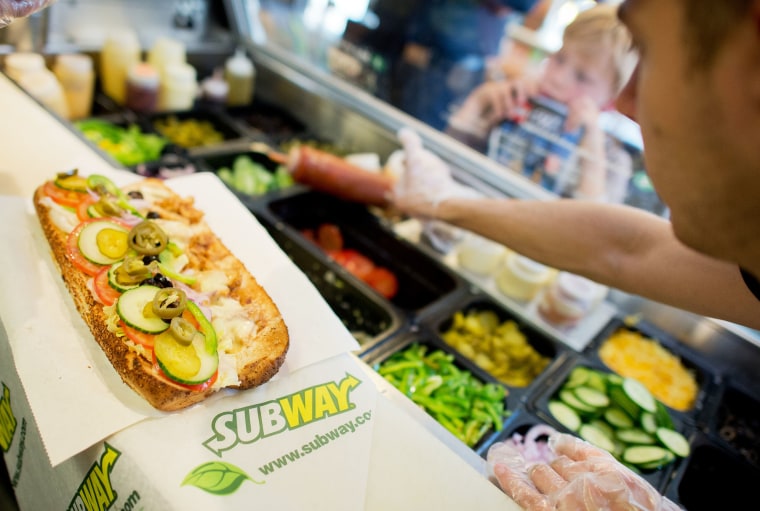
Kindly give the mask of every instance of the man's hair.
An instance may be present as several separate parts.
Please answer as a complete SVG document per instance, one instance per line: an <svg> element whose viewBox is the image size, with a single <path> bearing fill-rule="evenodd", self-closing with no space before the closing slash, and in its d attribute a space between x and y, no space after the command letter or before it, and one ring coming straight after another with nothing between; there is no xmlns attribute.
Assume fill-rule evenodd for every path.
<svg viewBox="0 0 760 511"><path fill-rule="evenodd" d="M685 24L683 34L685 44L691 53L690 57L694 68L699 69L706 68L712 64L713 59L735 25L737 21L747 16L751 0L681 0L681 7L684 11Z"/></svg>
<svg viewBox="0 0 760 511"><path fill-rule="evenodd" d="M585 46L589 52L597 52L601 48L606 48L610 52L615 74L613 88L616 93L625 85L636 64L637 56L632 47L632 42L630 33L617 16L617 6L610 4L598 4L579 13L576 17L565 29L563 35L563 43L570 41Z"/></svg>

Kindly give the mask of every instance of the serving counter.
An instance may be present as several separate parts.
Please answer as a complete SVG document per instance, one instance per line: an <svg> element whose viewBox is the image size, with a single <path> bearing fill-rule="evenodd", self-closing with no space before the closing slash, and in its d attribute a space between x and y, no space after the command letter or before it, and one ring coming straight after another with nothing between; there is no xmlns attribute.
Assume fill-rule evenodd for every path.
<svg viewBox="0 0 760 511"><path fill-rule="evenodd" d="M49 254L36 252L34 239L41 236L29 206L35 188L57 170L72 167L108 172L112 165L5 77L0 75L0 106L8 122L0 123L0 153L4 155L0 178L5 229L14 243L3 248L3 262L25 258L33 260L27 276L4 276L0 366L3 454L21 509L188 509L192 508L225 509L265 505L283 509L461 509L473 506L482 509L519 509L482 475L482 458L454 443L436 424L424 419L352 353L350 342L345 350L293 371L255 391L245 392L182 412L131 419L123 430L112 424L111 433L100 437L90 423L97 420L97 410L78 420L85 430L92 431L91 445L72 453L64 439L52 439L55 428L46 423L43 435L26 390L32 385L18 353L29 353L21 345L45 341L34 337L35 326L21 324L15 314L37 309L39 297L16 291L8 284L22 280L32 285L50 269L41 259ZM351 395L349 411L290 429L254 444L209 448L208 441L223 437L211 428L215 417L238 410L256 410L265 403L329 382L345 385L351 380L358 390ZM94 372L96 382L113 379L99 354L86 348L91 339L75 318L73 303L64 298L62 285L50 282L51 294L67 301L62 314L76 325L74 338L60 339L74 350L82 348L86 361L80 372ZM83 388L53 404L64 423L93 389ZM187 479L193 469L206 466L212 478L223 470L231 479L211 491L205 483ZM321 450L286 467L285 455L294 452L299 445ZM279 279L300 279L296 267L288 267L270 281L275 297ZM297 331L292 333L294 346L314 340ZM325 304L313 297L302 305L320 310ZM50 390L66 382L47 379ZM349 428L339 441L326 435L339 435L342 428ZM327 313L321 323L332 324L336 320ZM265 474L255 468L267 466L272 473Z"/></svg>
<svg viewBox="0 0 760 511"><path fill-rule="evenodd" d="M504 297L491 280L460 268L453 253L441 254L419 238L419 222L381 218L299 188L263 194L241 193L221 180L223 167L231 167L237 155L254 156L262 148L283 142L264 129L238 131L233 121L228 139L211 148L190 151L189 159L201 172L167 181L174 189L193 196L235 251L270 289L291 328L293 347L281 375L259 389L224 396L179 413L154 414L132 398L92 344L61 284L46 286L55 275L30 206L33 190L56 172L74 167L128 181L144 169L120 165L67 122L54 116L0 73L0 203L7 243L0 251L0 264L20 271L4 274L0 291L0 446L22 509L228 509L270 504L278 509L520 509L485 478L484 457L489 445L542 422L562 430L548 405L576 366L607 370L596 350L616 329L629 328L655 338L685 360L701 386L693 408L684 412L668 410L675 427L689 439L693 455L645 475L656 488L691 511L706 509L705 482L718 469L731 485L757 476L759 445L752 434L758 412L760 347L756 334L732 325L686 313L612 290L591 316L571 330L553 328L532 307ZM395 133L405 125L416 129L428 147L450 165L456 178L490 196L542 199L555 197L528 180L277 45L261 44L244 28L255 25L245 2L228 2L257 70L255 113L274 111L292 118L302 137L338 145L344 153L374 153L384 162L399 148ZM504 430L487 432L482 440L466 444L378 374L378 366L403 348L419 344L425 348L446 350L459 367L506 390ZM531 346L547 359L545 369L526 387L504 384L441 340L458 315L474 312L517 324ZM304 230L339 220L347 243L384 261L396 274L403 292L386 299L341 269L306 240ZM280 422L270 405L314 396L344 398L329 406L323 400L320 414ZM218 56L202 55L195 64L209 72ZM261 427L261 435L236 425L252 420ZM317 394L319 389L343 389L345 394ZM44 311L48 320L40 321L34 314ZM260 251L265 264L250 257Z"/></svg>

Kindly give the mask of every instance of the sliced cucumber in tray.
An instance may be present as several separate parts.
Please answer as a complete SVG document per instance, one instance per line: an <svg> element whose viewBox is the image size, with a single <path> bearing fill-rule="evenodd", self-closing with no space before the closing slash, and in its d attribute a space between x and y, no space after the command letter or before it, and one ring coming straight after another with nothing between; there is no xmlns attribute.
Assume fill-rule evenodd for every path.
<svg viewBox="0 0 760 511"><path fill-rule="evenodd" d="M666 407L656 400L648 390L639 381L590 367L576 366L569 373L566 379L557 387L547 403L549 413L555 420L587 441L609 452L629 467L642 471L653 471L668 465L677 459L688 457L690 453L690 445L688 439L676 429Z"/></svg>

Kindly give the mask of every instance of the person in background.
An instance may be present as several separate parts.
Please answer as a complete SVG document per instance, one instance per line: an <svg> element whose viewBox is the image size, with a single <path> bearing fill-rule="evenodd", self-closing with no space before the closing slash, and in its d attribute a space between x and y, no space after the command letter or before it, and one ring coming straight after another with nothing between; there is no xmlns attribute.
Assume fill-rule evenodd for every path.
<svg viewBox="0 0 760 511"><path fill-rule="evenodd" d="M451 107L462 101L471 90L485 79L486 60L496 54L507 23L512 15L522 16L529 11L538 0L426 0L418 3L417 8L411 13L405 34L400 66L397 75L401 83L400 108L409 114L437 129L444 130Z"/></svg>
<svg viewBox="0 0 760 511"><path fill-rule="evenodd" d="M760 3L753 0L623 0L618 14L631 31L640 59L633 76L617 98L616 107L641 125L651 182L670 209L670 220L628 206L564 199L541 201L494 198L463 198L463 186L450 178L448 167L423 147L416 133L403 129L399 134L408 162L394 192L394 203L401 211L423 218L443 220L509 246L534 260L579 274L615 288L702 315L725 320L760 329L760 119L760 89L756 77L760 75ZM677 509L674 503L659 495L650 484L597 448L572 436L560 435L551 440L558 460L525 470L508 463L495 463L494 474L502 489L527 511L573 510L656 511ZM744 509L731 489L715 488L719 509Z"/></svg>
<svg viewBox="0 0 760 511"><path fill-rule="evenodd" d="M600 111L613 108L614 98L629 76L635 64L635 53L631 49L629 33L616 17L617 6L599 4L582 12L565 28L562 47L548 58L539 76L526 75L510 80L488 81L476 88L449 120L447 132L464 143L482 151L512 169L520 172L549 190L563 196L620 203L624 201L633 168L632 158L619 141L603 131L599 121Z"/></svg>

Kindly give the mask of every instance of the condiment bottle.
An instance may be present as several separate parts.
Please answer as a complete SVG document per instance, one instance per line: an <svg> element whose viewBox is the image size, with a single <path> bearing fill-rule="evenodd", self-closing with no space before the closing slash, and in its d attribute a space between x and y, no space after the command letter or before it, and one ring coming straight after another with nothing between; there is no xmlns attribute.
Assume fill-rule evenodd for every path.
<svg viewBox="0 0 760 511"><path fill-rule="evenodd" d="M201 95L204 101L211 105L215 105L220 106L226 104L229 91L229 85L224 79L222 70L218 69L210 76L205 79L201 82Z"/></svg>
<svg viewBox="0 0 760 511"><path fill-rule="evenodd" d="M69 119L69 114L68 107L62 87L53 73L47 69L35 72L24 74L19 78L19 84L29 95L33 97L51 111L55 113L64 119Z"/></svg>
<svg viewBox="0 0 760 511"><path fill-rule="evenodd" d="M17 52L9 54L5 58L4 65L4 69L7 75L17 83L23 75L47 69L46 68L44 57L40 53L26 52Z"/></svg>
<svg viewBox="0 0 760 511"><path fill-rule="evenodd" d="M127 80L126 101L126 107L136 112L146 113L155 111L158 106L160 79L158 72L151 64L144 62L138 62L129 69Z"/></svg>
<svg viewBox="0 0 760 511"><path fill-rule="evenodd" d="M100 71L101 85L103 92L119 104L124 105L126 98L126 82L128 70L136 63L140 61L141 50L138 38L135 32L131 30L117 30L106 39L100 54Z"/></svg>
<svg viewBox="0 0 760 511"><path fill-rule="evenodd" d="M65 54L57 56L53 70L63 89L71 119L80 119L90 116L93 100L95 76L92 59L88 55L80 54Z"/></svg>
<svg viewBox="0 0 760 511"><path fill-rule="evenodd" d="M511 253L507 257L501 269L496 276L495 280L498 288L502 293L511 298L522 301L531 301L548 282L553 272L551 268L516 253Z"/></svg>
<svg viewBox="0 0 760 511"><path fill-rule="evenodd" d="M586 278L566 272L560 272L552 283L546 288L539 302L538 309L539 313L544 320L558 327L563 328L571 327L592 311L599 302L606 288Z"/></svg>
<svg viewBox="0 0 760 511"><path fill-rule="evenodd" d="M196 79L196 71L194 67L186 63L178 64L175 63L166 65L160 88L159 101L159 108L164 111L181 110L188 110L192 108L198 92L198 85Z"/></svg>
<svg viewBox="0 0 760 511"><path fill-rule="evenodd" d="M166 67L171 64L182 64L186 63L186 50L183 43L169 37L162 36L157 38L153 45L150 49L147 56L147 62L151 65L158 71L159 75L163 80Z"/></svg>
<svg viewBox="0 0 760 511"><path fill-rule="evenodd" d="M500 244L473 233L467 233L460 242L457 247L457 258L459 266L476 274L485 276L493 273L501 262L507 252L507 248Z"/></svg>
<svg viewBox="0 0 760 511"><path fill-rule="evenodd" d="M229 90L227 100L227 105L232 106L241 106L250 104L253 98L255 77L256 71L253 62L247 57L242 49L238 48L233 56L226 60L225 67L224 77L229 86Z"/></svg>

